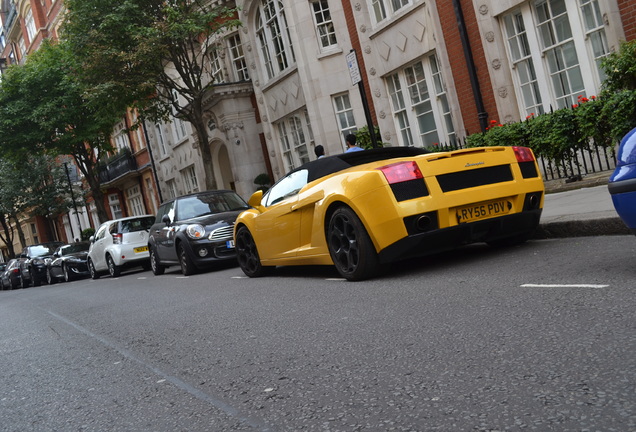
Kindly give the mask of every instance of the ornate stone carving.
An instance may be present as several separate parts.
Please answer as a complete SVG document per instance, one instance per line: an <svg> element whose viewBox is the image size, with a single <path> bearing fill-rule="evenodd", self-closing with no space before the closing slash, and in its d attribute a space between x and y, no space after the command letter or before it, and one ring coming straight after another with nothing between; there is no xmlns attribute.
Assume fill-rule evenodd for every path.
<svg viewBox="0 0 636 432"><path fill-rule="evenodd" d="M508 94L508 90L507 87L501 87L498 89L498 93L501 98L506 98Z"/></svg>
<svg viewBox="0 0 636 432"><path fill-rule="evenodd" d="M360 11L362 7L360 3L356 3L354 6L354 8L356 11Z"/></svg>
<svg viewBox="0 0 636 432"><path fill-rule="evenodd" d="M500 69L502 65L500 60L499 59L495 59L492 61L492 65L493 69L498 70Z"/></svg>
<svg viewBox="0 0 636 432"><path fill-rule="evenodd" d="M479 13L483 15L485 15L487 14L489 10L487 5L484 4L479 7Z"/></svg>
<svg viewBox="0 0 636 432"><path fill-rule="evenodd" d="M365 33L367 30L367 29L366 25L361 25L359 29L361 33Z"/></svg>
<svg viewBox="0 0 636 432"><path fill-rule="evenodd" d="M371 74L369 75L375 76L376 74L377 73L375 68L370 68L369 73Z"/></svg>
<svg viewBox="0 0 636 432"><path fill-rule="evenodd" d="M487 41L492 43L494 40L495 36L493 31L489 31L485 34L485 38Z"/></svg>
<svg viewBox="0 0 636 432"><path fill-rule="evenodd" d="M374 95L379 98L381 95L381 90L378 88L377 87L374 91Z"/></svg>
<svg viewBox="0 0 636 432"><path fill-rule="evenodd" d="M378 115L379 117L379 118L383 119L386 118L386 113L384 111L380 111Z"/></svg>
<svg viewBox="0 0 636 432"><path fill-rule="evenodd" d="M390 132L386 131L384 134L384 141L391 141L392 136Z"/></svg>
<svg viewBox="0 0 636 432"><path fill-rule="evenodd" d="M366 54L370 54L371 52L371 48L370 46L366 46L364 49L364 51Z"/></svg>

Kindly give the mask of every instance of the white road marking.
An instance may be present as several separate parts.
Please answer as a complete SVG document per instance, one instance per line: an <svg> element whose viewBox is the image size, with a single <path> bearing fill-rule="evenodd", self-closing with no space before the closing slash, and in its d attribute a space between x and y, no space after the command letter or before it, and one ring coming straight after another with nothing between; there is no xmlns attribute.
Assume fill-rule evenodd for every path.
<svg viewBox="0 0 636 432"><path fill-rule="evenodd" d="M520 287L539 288L592 288L596 289L605 288L609 287L609 285L595 284L524 284Z"/></svg>

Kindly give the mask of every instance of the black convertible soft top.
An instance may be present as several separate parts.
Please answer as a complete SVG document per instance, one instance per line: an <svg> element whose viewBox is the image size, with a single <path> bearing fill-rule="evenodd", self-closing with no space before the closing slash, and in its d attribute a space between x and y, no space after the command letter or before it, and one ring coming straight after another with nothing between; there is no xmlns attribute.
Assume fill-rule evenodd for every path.
<svg viewBox="0 0 636 432"><path fill-rule="evenodd" d="M291 172L308 169L308 183L320 178L351 167L377 161L414 156L430 153L429 151L423 148L411 147L387 147L354 152L337 154L337 155L323 157L306 163Z"/></svg>

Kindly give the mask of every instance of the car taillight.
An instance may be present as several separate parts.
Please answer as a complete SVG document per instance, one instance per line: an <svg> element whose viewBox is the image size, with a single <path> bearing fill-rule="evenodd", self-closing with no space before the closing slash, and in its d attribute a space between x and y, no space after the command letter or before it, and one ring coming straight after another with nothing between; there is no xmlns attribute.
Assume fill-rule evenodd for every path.
<svg viewBox="0 0 636 432"><path fill-rule="evenodd" d="M13 274L17 274L19 273L19 269L17 268L13 269L12 268L12 272Z"/></svg>
<svg viewBox="0 0 636 432"><path fill-rule="evenodd" d="M384 166L377 169L383 173L389 184L392 184L404 182L412 180L422 179L423 176L416 162L412 161L408 162L400 162Z"/></svg>
<svg viewBox="0 0 636 432"><path fill-rule="evenodd" d="M533 153L531 149L526 147L521 147L513 146L513 150L515 154L517 161L521 163L522 162L531 162L535 160Z"/></svg>
<svg viewBox="0 0 636 432"><path fill-rule="evenodd" d="M122 244L122 242L123 234L119 233L115 233L114 235L113 233L113 244Z"/></svg>

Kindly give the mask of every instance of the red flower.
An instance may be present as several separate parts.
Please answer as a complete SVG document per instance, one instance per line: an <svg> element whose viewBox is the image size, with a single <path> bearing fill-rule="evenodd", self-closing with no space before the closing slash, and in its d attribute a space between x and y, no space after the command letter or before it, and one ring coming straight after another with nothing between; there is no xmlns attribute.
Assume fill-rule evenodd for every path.
<svg viewBox="0 0 636 432"><path fill-rule="evenodd" d="M578 107L578 105L577 104L573 104L572 107L573 109Z"/></svg>

